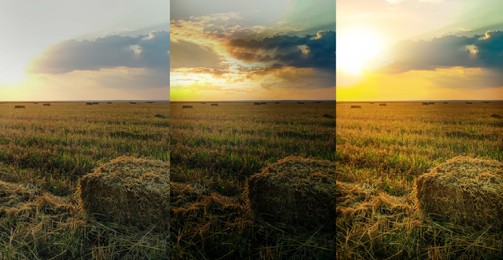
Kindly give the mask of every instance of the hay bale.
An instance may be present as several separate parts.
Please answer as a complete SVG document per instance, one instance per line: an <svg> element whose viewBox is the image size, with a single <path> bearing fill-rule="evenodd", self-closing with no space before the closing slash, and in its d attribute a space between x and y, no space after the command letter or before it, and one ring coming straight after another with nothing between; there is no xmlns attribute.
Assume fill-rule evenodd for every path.
<svg viewBox="0 0 503 260"><path fill-rule="evenodd" d="M210 105L212 106L218 106L218 103L214 103L212 104Z"/></svg>
<svg viewBox="0 0 503 260"><path fill-rule="evenodd" d="M13 108L18 109L23 109L26 107L23 105L15 105L15 107Z"/></svg>
<svg viewBox="0 0 503 260"><path fill-rule="evenodd" d="M335 118L335 116L330 114L323 114L322 117L327 118Z"/></svg>
<svg viewBox="0 0 503 260"><path fill-rule="evenodd" d="M425 215L429 215L432 219L451 222L456 224L473 226L477 228L484 228L488 226L498 229L503 230L503 163L493 160L476 159L468 157L456 157L443 164L437 166L429 172L418 177L415 182L415 189L419 208Z"/></svg>
<svg viewBox="0 0 503 260"><path fill-rule="evenodd" d="M352 105L351 107L352 109L357 108L361 108L361 106L359 105Z"/></svg>
<svg viewBox="0 0 503 260"><path fill-rule="evenodd" d="M50 103L47 103L43 104L43 106L51 106L51 104Z"/></svg>
<svg viewBox="0 0 503 260"><path fill-rule="evenodd" d="M86 105L93 105L93 103L91 102L86 102Z"/></svg>
<svg viewBox="0 0 503 260"><path fill-rule="evenodd" d="M189 108L193 108L193 106L191 105L184 105L181 107L185 109Z"/></svg>
<svg viewBox="0 0 503 260"><path fill-rule="evenodd" d="M260 105L262 103L258 102L254 102L254 105Z"/></svg>
<svg viewBox="0 0 503 260"><path fill-rule="evenodd" d="M300 157L287 157L275 163L271 164L262 169L262 171L250 177L247 183L247 193L251 209L257 218L261 218L267 221L277 222L298 227L307 228L322 228L331 232L335 230L335 212L336 194L335 165L333 162L322 160L308 159Z"/></svg>
<svg viewBox="0 0 503 260"><path fill-rule="evenodd" d="M379 104L379 106L387 106L387 104L386 103L383 103Z"/></svg>
<svg viewBox="0 0 503 260"><path fill-rule="evenodd" d="M427 102L422 102L422 105L429 105L429 103Z"/></svg>
<svg viewBox="0 0 503 260"><path fill-rule="evenodd" d="M128 102L131 104L136 104L136 102Z"/></svg>
<svg viewBox="0 0 503 260"><path fill-rule="evenodd" d="M467 104L472 104L472 102L464 102Z"/></svg>
<svg viewBox="0 0 503 260"><path fill-rule="evenodd" d="M160 161L141 159L130 157L120 157L112 161L99 167L92 173L87 174L80 179L79 186L80 197L82 206L86 213L102 220L113 221L122 224L136 226L142 228L148 228L154 225L159 229L164 230L168 229L169 205L169 195L170 191L169 180L169 164Z"/></svg>

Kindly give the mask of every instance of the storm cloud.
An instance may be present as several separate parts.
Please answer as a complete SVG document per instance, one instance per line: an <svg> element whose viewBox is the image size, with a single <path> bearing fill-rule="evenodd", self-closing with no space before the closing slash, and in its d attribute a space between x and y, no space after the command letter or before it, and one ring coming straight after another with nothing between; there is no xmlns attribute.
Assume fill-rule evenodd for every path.
<svg viewBox="0 0 503 260"><path fill-rule="evenodd" d="M439 68L451 67L484 68L494 70L503 70L503 31L495 31L493 32L488 32L484 35L475 35L470 37L450 35L432 39L429 41L411 41L403 42L396 47L393 51L397 53L397 58L386 68L393 72L401 72L411 70L433 70Z"/></svg>
<svg viewBox="0 0 503 260"><path fill-rule="evenodd" d="M260 40L252 39L250 40L236 39L231 40L228 45L230 54L239 59L250 62L267 62L274 63L276 67L279 65L303 68L312 68L335 71L335 31L322 31L315 35L296 36L280 35L265 38Z"/></svg>
<svg viewBox="0 0 503 260"><path fill-rule="evenodd" d="M31 71L37 73L46 73L53 74L66 73L81 70L96 70L119 67L134 68L143 68L149 70L165 71L168 75L169 67L169 49L170 45L169 32L165 31L153 32L147 35L141 35L134 37L128 36L112 35L92 40L70 40L62 42L51 47L40 56L31 67Z"/></svg>

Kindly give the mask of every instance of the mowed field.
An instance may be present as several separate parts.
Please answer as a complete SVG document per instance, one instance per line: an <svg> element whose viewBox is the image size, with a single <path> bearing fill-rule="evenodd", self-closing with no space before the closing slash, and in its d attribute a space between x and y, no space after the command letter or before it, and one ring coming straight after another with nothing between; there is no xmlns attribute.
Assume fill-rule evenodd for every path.
<svg viewBox="0 0 503 260"><path fill-rule="evenodd" d="M165 102L137 102L133 104L126 102L101 102L91 105L84 103L65 103L51 102L49 107L45 102L37 103L0 103L0 259L43 259L54 258L58 259L128 257L132 258L161 257L168 257L167 235L123 227L110 223L106 224L85 219L80 209L76 192L78 179L99 165L117 157L127 155L169 161L169 104ZM15 108L16 104L25 108Z"/></svg>
<svg viewBox="0 0 503 260"><path fill-rule="evenodd" d="M154 103L102 102L92 105L81 103L53 103L49 107L39 103L0 103L0 191L2 195L0 199L0 259L27 258L96 258L100 259L121 258L139 259L148 258L177 259L234 258L300 258L334 259L335 253L335 231L308 230L270 223L252 217L246 194L247 177L259 172L265 166L285 157L293 155L335 161L335 102L273 103L255 105L251 103L219 103L218 107L209 103ZM171 200L170 235L154 230L141 230L108 222L101 222L87 218L80 207L77 189L78 179L101 164L123 155L171 161ZM26 108L14 108L21 104ZM193 108L182 108L188 104Z"/></svg>
<svg viewBox="0 0 503 260"><path fill-rule="evenodd" d="M31 103L0 103L0 169L2 180L21 181L30 182L42 186L54 194L67 195L75 190L75 181L82 175L91 171L99 164L122 155L128 155L169 161L169 103L153 103L139 102L132 104L125 102L102 102L90 106L85 103L50 103L50 107L41 102L37 104ZM21 105L26 108L15 108L15 105Z"/></svg>
<svg viewBox="0 0 503 260"><path fill-rule="evenodd" d="M334 161L335 157L335 102L285 102L277 103L268 101L264 104L215 102L197 103L181 103L171 102L171 109L171 175L172 185L171 204L173 208L170 219L171 223L172 259L198 258L203 259L274 259L283 258L306 259L335 259L335 230L323 233L316 229L310 230L300 229L289 226L265 222L252 216L250 210L246 193L246 179L259 171L265 166L288 156L299 156Z"/></svg>
<svg viewBox="0 0 503 260"><path fill-rule="evenodd" d="M385 259L402 259L406 258L431 259L497 259L503 255L503 235L501 230L487 229L476 229L443 222L436 222L422 217L418 210L413 190L414 180L420 175L427 172L434 166L456 156L466 156L496 160L502 162L503 156L503 102L473 102L469 104L465 102L434 102L433 104L409 103L376 102L374 103L336 103L336 116L337 208L337 257L341 259Z"/></svg>

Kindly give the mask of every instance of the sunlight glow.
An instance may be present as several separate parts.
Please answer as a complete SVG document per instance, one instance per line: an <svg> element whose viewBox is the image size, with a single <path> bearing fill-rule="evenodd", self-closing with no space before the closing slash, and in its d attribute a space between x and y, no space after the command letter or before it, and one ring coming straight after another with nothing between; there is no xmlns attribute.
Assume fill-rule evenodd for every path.
<svg viewBox="0 0 503 260"><path fill-rule="evenodd" d="M0 86L5 87L11 87L21 82L25 79L25 66L22 62L16 61L12 59L5 59L0 61Z"/></svg>
<svg viewBox="0 0 503 260"><path fill-rule="evenodd" d="M384 48L385 44L383 37L376 32L369 29L359 28L341 32L337 42L337 51L336 60L337 68L347 73L354 75L358 75L362 73L364 69L371 67L376 58Z"/></svg>

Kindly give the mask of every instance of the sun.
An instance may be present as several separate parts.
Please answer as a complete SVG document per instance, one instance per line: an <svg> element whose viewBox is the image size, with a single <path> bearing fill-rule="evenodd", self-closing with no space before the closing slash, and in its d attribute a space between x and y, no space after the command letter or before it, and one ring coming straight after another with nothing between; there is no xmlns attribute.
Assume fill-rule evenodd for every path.
<svg viewBox="0 0 503 260"><path fill-rule="evenodd" d="M338 33L337 40L337 48L336 62L337 68L347 73L354 75L359 75L366 69L375 65L375 60L379 55L383 49L385 44L384 38L375 31L363 28L358 28L356 29L349 29Z"/></svg>

